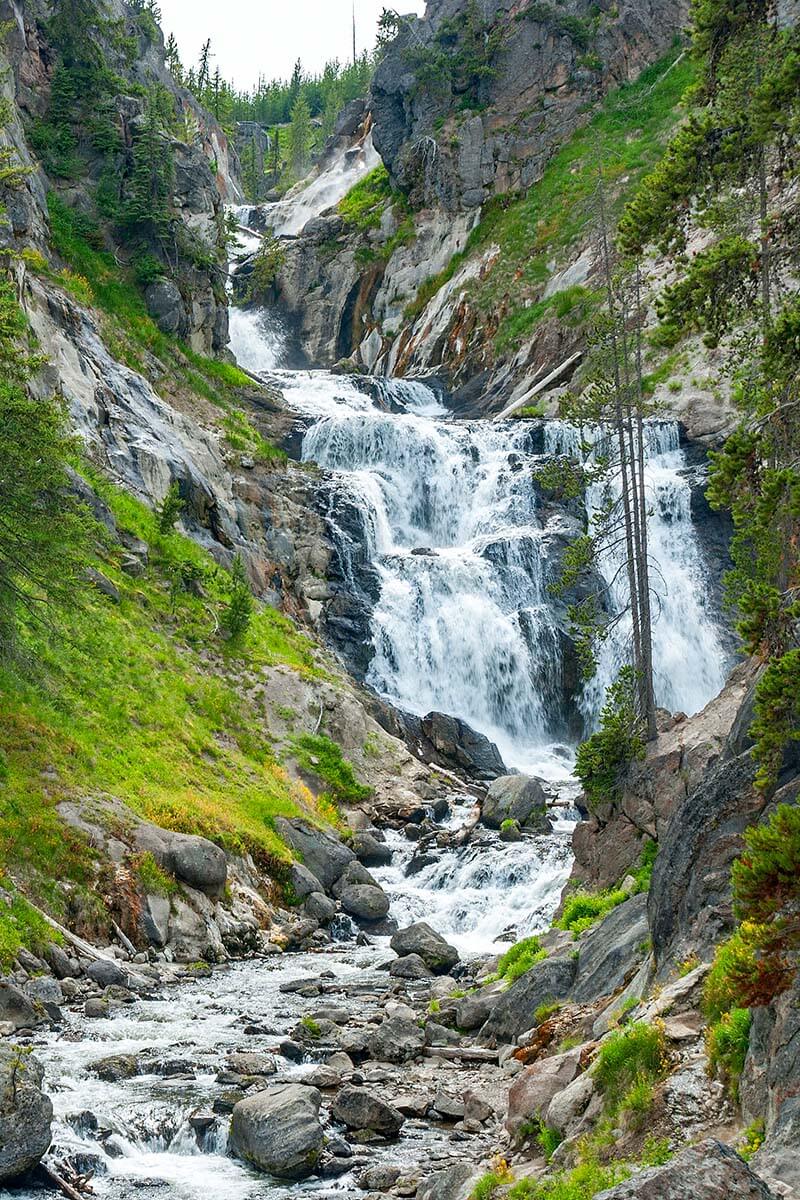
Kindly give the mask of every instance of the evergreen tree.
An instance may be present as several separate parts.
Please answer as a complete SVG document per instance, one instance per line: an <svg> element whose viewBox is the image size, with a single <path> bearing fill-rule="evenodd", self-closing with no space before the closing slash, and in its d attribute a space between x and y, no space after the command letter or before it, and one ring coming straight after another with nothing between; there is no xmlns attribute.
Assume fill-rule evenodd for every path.
<svg viewBox="0 0 800 1200"><path fill-rule="evenodd" d="M165 97L162 89L152 88L147 100L144 125L135 142L132 153L132 168L123 213L123 223L128 232L152 239L162 247L166 242L172 216L171 206L174 165L170 142L164 127L164 107Z"/></svg>
<svg viewBox="0 0 800 1200"><path fill-rule="evenodd" d="M312 143L311 113L305 96L301 93L296 102L293 109L289 131L289 163L291 171L295 178L301 178L304 174L308 164Z"/></svg>
<svg viewBox="0 0 800 1200"><path fill-rule="evenodd" d="M166 64L174 80L178 83L182 83L184 78L184 71L180 56L178 45L175 36L171 33L166 43L165 54Z"/></svg>

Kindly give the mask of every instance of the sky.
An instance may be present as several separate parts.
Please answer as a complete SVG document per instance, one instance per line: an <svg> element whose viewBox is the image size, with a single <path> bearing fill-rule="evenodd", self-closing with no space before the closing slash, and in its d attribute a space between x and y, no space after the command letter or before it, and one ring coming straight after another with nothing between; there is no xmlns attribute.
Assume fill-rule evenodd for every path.
<svg viewBox="0 0 800 1200"><path fill-rule="evenodd" d="M253 86L261 73L268 78L290 77L295 60L300 57L307 70L316 71L332 58L343 60L352 55L352 0L160 0L165 37L174 32L185 66L197 61L202 43L210 36L215 59L223 76L243 90ZM358 51L374 48L378 18L384 7L395 8L403 13L424 12L425 0L355 0Z"/></svg>

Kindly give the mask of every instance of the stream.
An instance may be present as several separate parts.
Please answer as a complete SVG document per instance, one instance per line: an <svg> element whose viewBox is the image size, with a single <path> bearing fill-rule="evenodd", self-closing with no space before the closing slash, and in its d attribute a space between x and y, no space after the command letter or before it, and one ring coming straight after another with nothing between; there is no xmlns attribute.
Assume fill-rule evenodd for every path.
<svg viewBox="0 0 800 1200"><path fill-rule="evenodd" d="M549 455L574 449L578 432L560 422L454 420L441 396L422 381L349 379L322 371L292 370L292 343L278 313L232 309L232 347L243 367L277 382L305 428L302 457L323 467L322 496L340 571L362 604L371 654L365 682L390 702L420 717L434 710L461 718L496 743L507 765L545 780L553 800L554 832L507 844L488 830L460 849L446 849L414 875L405 873L415 848L401 833L387 832L393 863L375 871L400 926L423 918L468 956L491 954L516 939L548 927L569 871L575 785L570 775L577 733L592 726L624 652L624 625L604 647L597 679L571 706L564 699L569 669L562 618L550 590L561 549L582 515L547 510L531 485L531 471ZM93 1190L101 1200L138 1196L182 1200L243 1200L299 1194L358 1194L345 1146L334 1178L293 1185L272 1181L226 1155L227 1121L224 1075L227 1056L240 1051L274 1054L278 1079L303 1079L315 1066L283 1055L281 1043L315 1003L332 1002L364 1016L387 990L388 939L371 937L364 946L350 940L313 955L296 954L238 963L123 1006L110 1018L91 1021L65 1009L64 1024L33 1040L55 1108L53 1162L69 1158L79 1170L94 1171ZM720 690L727 665L703 576L702 554L692 523L685 459L674 423L655 420L648 429L650 537L663 585L655 629L658 702L671 709L695 713ZM273 223L280 235L297 234L307 220L335 203L375 161L371 145L358 154L339 158L303 193L276 206ZM465 1135L442 1123L408 1120L397 1144L370 1146L365 1158L408 1167L457 1157ZM136 1055L145 1073L115 1082L101 1082L92 1065L111 1054ZM474 801L456 796L441 831L458 830L472 821ZM238 209L244 255L257 249L260 238L249 209ZM280 987L303 975L322 986L317 1002ZM619 566L611 556L600 568L610 582ZM589 494L588 510L603 498Z"/></svg>

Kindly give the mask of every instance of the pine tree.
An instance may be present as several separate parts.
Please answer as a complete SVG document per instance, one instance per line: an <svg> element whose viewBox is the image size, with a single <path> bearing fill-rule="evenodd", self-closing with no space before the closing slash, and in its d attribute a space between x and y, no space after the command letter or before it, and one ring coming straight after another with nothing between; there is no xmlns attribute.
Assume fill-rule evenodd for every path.
<svg viewBox="0 0 800 1200"><path fill-rule="evenodd" d="M180 56L178 45L175 36L171 33L167 41L165 51L165 56L166 64L174 80L178 83L182 83L184 78L184 71Z"/></svg>
<svg viewBox="0 0 800 1200"><path fill-rule="evenodd" d="M289 162L290 168L295 178L301 178L304 174L308 164L312 143L311 113L305 95L301 93L296 102L292 111L289 133Z"/></svg>
<svg viewBox="0 0 800 1200"><path fill-rule="evenodd" d="M174 165L169 139L164 130L164 95L155 87L150 93L146 104L144 125L134 144L132 155L133 163L124 209L123 222L129 232L151 237L159 244L164 244L171 224L172 210L171 206Z"/></svg>

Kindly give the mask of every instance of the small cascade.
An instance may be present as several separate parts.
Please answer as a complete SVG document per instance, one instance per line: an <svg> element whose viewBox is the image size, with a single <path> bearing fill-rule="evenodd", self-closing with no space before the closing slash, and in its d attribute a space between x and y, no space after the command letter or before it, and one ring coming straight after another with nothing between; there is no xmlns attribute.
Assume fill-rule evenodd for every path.
<svg viewBox="0 0 800 1200"><path fill-rule="evenodd" d="M266 227L271 229L276 237L297 236L309 221L336 205L360 179L381 163L381 159L374 147L370 133L363 144L337 151L333 158L310 183L304 183L277 203L260 207L259 212ZM252 213L247 223L252 221Z"/></svg>

